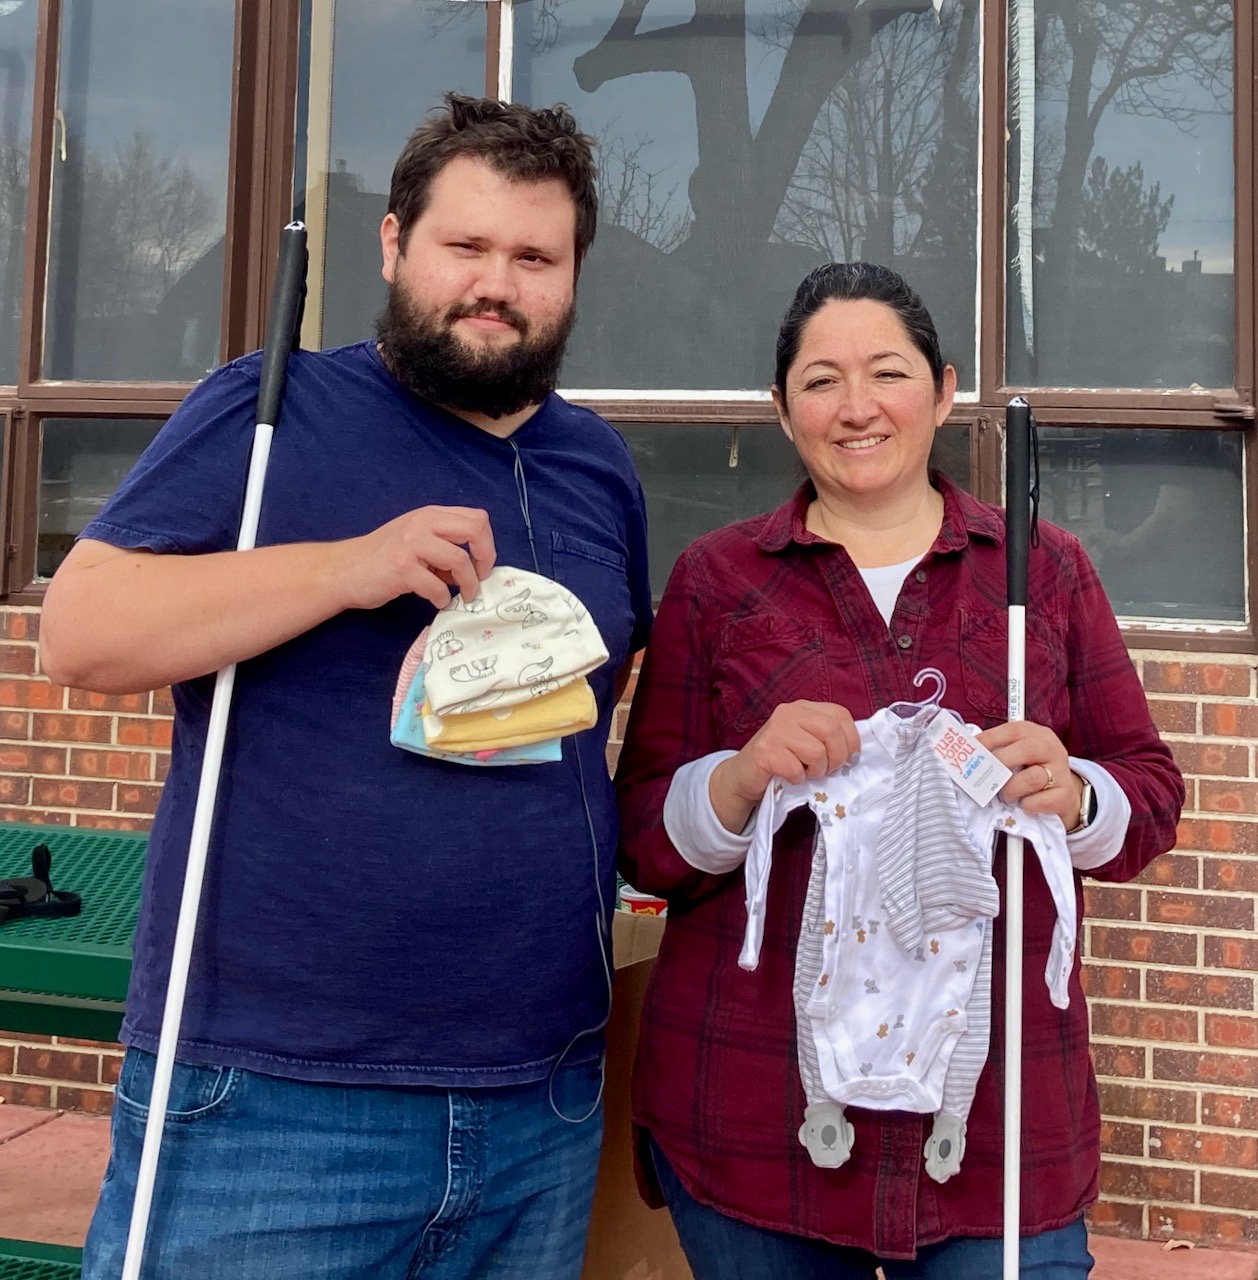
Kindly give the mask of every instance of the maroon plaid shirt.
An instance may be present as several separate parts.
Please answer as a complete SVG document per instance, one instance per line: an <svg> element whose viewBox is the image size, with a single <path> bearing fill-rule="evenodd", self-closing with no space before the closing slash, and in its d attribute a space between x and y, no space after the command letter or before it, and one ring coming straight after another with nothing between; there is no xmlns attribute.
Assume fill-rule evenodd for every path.
<svg viewBox="0 0 1258 1280"><path fill-rule="evenodd" d="M1002 1227L1003 920L995 922L993 1039L971 1112L962 1171L941 1187L925 1174L923 1154L931 1117L848 1109L856 1134L853 1156L839 1171L816 1168L795 1136L806 1104L798 1073L792 986L795 951L809 870L813 823L806 808L793 815L776 838L760 966L750 974L736 964L746 922L743 874L700 874L679 856L664 830L661 807L676 768L713 751L741 748L779 703L800 699L840 702L859 720L894 701L920 699L911 679L922 667L938 667L949 681L944 702L986 728L1006 720L1006 585L1003 514L937 477L946 511L938 541L905 583L888 629L846 552L805 530L808 485L777 511L700 538L679 560L661 604L632 709L618 774L623 820L622 872L636 888L668 897L669 921L644 1012L635 1086L634 1122L652 1133L692 1196L749 1223L865 1249L887 1258L912 1257L916 1247L954 1236L998 1236ZM1129 880L1172 844L1184 793L1181 777L1150 719L1145 697L1096 573L1073 536L1041 524L1041 545L1030 556L1027 656L1027 717L1054 729L1071 754L1105 764L1132 802L1130 830L1119 856L1092 874L1106 880ZM1051 1005L1043 974L1056 910L1035 858L1026 859L1025 1002L1022 1225L1028 1233L1072 1222L1097 1195L1099 1109L1088 1044L1088 1017L1076 962L1067 1012ZM1003 849L995 873L1003 889Z"/></svg>

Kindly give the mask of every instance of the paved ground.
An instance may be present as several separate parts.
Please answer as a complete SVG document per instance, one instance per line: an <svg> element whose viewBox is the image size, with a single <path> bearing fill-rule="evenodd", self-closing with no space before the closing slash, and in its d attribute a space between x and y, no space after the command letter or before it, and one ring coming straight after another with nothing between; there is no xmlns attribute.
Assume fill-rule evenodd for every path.
<svg viewBox="0 0 1258 1280"><path fill-rule="evenodd" d="M108 1122L107 1118L0 1104L0 1236L74 1245L81 1245L108 1157ZM1258 1254L1199 1248L1165 1251L1159 1243L1130 1241L1094 1236L1089 1245L1098 1262L1091 1280L1258 1280Z"/></svg>

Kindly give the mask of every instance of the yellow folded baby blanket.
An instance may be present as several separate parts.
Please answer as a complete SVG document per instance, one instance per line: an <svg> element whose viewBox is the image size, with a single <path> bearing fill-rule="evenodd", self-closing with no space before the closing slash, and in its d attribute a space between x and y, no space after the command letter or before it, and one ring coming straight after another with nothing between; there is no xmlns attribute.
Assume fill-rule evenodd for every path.
<svg viewBox="0 0 1258 1280"><path fill-rule="evenodd" d="M445 716L433 715L430 699L425 699L423 721L424 734L429 748L436 751L465 752L524 746L577 732L594 726L597 720L597 705L587 680L579 678L561 688L514 705Z"/></svg>

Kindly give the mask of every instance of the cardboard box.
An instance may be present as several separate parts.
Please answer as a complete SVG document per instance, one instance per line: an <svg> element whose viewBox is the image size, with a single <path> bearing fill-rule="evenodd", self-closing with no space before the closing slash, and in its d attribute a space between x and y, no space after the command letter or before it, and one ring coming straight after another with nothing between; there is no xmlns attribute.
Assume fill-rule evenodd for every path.
<svg viewBox="0 0 1258 1280"><path fill-rule="evenodd" d="M630 1081L638 1040L638 1027L647 984L667 919L618 911L613 916L613 941L616 972L612 1015L607 1030L607 1054L605 1094L605 1132L582 1280L693 1280L668 1212L648 1208L638 1193L633 1168L630 1095Z"/></svg>

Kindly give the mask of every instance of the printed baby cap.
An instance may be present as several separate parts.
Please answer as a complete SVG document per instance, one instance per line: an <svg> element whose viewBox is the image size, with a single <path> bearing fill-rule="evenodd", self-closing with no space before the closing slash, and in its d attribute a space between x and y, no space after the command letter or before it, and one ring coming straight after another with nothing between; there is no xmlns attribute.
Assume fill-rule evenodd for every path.
<svg viewBox="0 0 1258 1280"><path fill-rule="evenodd" d="M561 740L556 736L534 744L515 747L480 747L468 751L440 750L429 745L424 731L425 673L424 657L430 629L426 628L408 652L400 671L393 701L391 742L396 746L423 756L474 766L498 766L556 762L562 758Z"/></svg>
<svg viewBox="0 0 1258 1280"><path fill-rule="evenodd" d="M560 584L530 571L499 565L483 581L478 595L468 602L457 596L434 618L427 655L427 711L439 717L510 707L556 692L606 663L610 657L592 616L579 599Z"/></svg>

